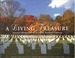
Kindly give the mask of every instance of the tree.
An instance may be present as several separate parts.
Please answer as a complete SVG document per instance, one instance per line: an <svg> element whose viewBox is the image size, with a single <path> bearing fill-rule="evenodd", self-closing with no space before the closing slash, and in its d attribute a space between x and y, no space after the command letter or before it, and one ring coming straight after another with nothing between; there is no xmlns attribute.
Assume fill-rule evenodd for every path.
<svg viewBox="0 0 75 58"><path fill-rule="evenodd" d="M56 21L60 23L61 26L68 26L69 28L68 34L69 33L73 33L74 31L74 13L70 10L66 10L63 14L62 16L58 16L56 17ZM65 31L64 30L64 32L65 32Z"/></svg>
<svg viewBox="0 0 75 58"><path fill-rule="evenodd" d="M17 14L19 16L23 15L25 11L25 9L21 8L20 7L20 3L14 0L4 0L6 1L1 1L0 4L1 2L0 11L1 15L4 16L15 16Z"/></svg>
<svg viewBox="0 0 75 58"><path fill-rule="evenodd" d="M24 18L22 17L18 17L20 18L15 19L13 24L17 25L18 26L25 26L25 22L26 23Z"/></svg>
<svg viewBox="0 0 75 58"><path fill-rule="evenodd" d="M52 19L50 16L50 15L41 14L39 18L40 21L51 21Z"/></svg>
<svg viewBox="0 0 75 58"><path fill-rule="evenodd" d="M25 26L29 27L29 26L37 21L37 18L36 17L32 15L28 15L26 18L26 25Z"/></svg>
<svg viewBox="0 0 75 58"><path fill-rule="evenodd" d="M12 26L16 16L18 16L19 17L24 15L25 13L25 9L24 8L20 8L20 3L14 0L1 0L0 3L0 16L1 18L4 17L8 17L10 19L6 22L8 24L8 28L9 26L10 28L9 34L10 33L12 33L11 26ZM2 30L5 31L1 33L6 33L5 28L4 30L5 27L6 26L2 26L4 27L1 31L0 29L1 32ZM4 24L6 23L3 23L1 24L0 25L0 26ZM9 37L11 38L11 34L10 35ZM2 20L4 19L0 19L1 20Z"/></svg>
<svg viewBox="0 0 75 58"><path fill-rule="evenodd" d="M34 29L27 31L30 32L36 32L34 33L39 32L44 32L44 30L40 30L41 23L40 22L36 22L36 23L30 25L29 28L33 27L32 28Z"/></svg>
<svg viewBox="0 0 75 58"><path fill-rule="evenodd" d="M62 16L61 18L62 24L61 22L62 26L68 26L69 27L69 31L67 32L72 33L74 32L74 13L70 10L66 10Z"/></svg>
<svg viewBox="0 0 75 58"><path fill-rule="evenodd" d="M7 23L7 25L11 27L11 26L13 23L15 19L14 17L18 16L19 17L23 16L25 13L25 9L20 7L20 3L14 0L4 0L0 1L0 16L2 21L3 19L1 18L6 17L10 18L9 19ZM3 24L5 24L4 22Z"/></svg>
<svg viewBox="0 0 75 58"><path fill-rule="evenodd" d="M61 24L62 23L61 18L61 16L57 16L56 18L57 19L55 20Z"/></svg>

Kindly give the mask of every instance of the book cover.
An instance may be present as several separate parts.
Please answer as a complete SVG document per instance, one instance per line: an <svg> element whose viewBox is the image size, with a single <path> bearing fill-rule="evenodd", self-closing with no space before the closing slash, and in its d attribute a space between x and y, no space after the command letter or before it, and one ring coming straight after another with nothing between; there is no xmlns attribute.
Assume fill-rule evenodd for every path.
<svg viewBox="0 0 75 58"><path fill-rule="evenodd" d="M75 0L0 0L0 58L74 58L75 54L74 45L75 47L75 41L74 26L75 22L74 17L75 17L74 12L75 12L74 7Z"/></svg>

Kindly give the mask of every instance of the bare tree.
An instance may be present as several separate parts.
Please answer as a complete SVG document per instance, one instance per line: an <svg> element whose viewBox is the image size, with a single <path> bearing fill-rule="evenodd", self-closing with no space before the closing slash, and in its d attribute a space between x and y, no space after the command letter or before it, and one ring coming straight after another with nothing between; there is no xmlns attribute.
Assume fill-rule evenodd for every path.
<svg viewBox="0 0 75 58"><path fill-rule="evenodd" d="M14 0L4 0L0 1L0 12L2 16L16 16L14 15L20 16L24 15L25 11L25 9L21 8L20 7L20 3Z"/></svg>
<svg viewBox="0 0 75 58"><path fill-rule="evenodd" d="M11 21L7 22L10 24L8 25L12 25L14 20L14 17L17 16L19 17L24 15L25 13L25 9L24 8L20 8L20 3L14 0L0 0L0 18L3 17L7 17L8 16L9 17ZM11 39L11 34L10 37Z"/></svg>

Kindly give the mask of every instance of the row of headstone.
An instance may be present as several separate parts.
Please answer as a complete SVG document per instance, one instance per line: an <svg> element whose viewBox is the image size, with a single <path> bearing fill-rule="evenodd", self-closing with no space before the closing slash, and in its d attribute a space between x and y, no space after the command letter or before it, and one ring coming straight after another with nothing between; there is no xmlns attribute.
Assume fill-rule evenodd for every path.
<svg viewBox="0 0 75 58"><path fill-rule="evenodd" d="M8 41L10 39L6 38L1 38L1 42L4 43Z"/></svg>
<svg viewBox="0 0 75 58"><path fill-rule="evenodd" d="M32 50L35 50L37 42L36 44L36 40L37 41L41 49L41 54L46 54L47 53L47 49L48 47L48 50L51 50L54 45L59 41L59 37L58 39L52 38L54 39L36 39L38 40L32 39L20 39L20 41L24 42L22 43L28 42L25 44L29 45L27 46L32 48ZM45 46L47 45L47 47Z"/></svg>
<svg viewBox="0 0 75 58"><path fill-rule="evenodd" d="M73 37L67 37L67 40L75 45L75 38Z"/></svg>
<svg viewBox="0 0 75 58"><path fill-rule="evenodd" d="M2 44L4 45L0 45L0 54L4 54L5 53L5 49L7 49L7 48L10 44L12 42L12 39L10 40L7 42Z"/></svg>
<svg viewBox="0 0 75 58"><path fill-rule="evenodd" d="M18 40L16 38L16 42L15 40L18 51L19 54L24 54L24 46L20 44Z"/></svg>
<svg viewBox="0 0 75 58"><path fill-rule="evenodd" d="M67 37L67 40L70 42L72 42L72 39Z"/></svg>
<svg viewBox="0 0 75 58"><path fill-rule="evenodd" d="M31 47L33 51L34 49L35 51L36 41L34 40L27 39L29 40L23 39L24 40L20 39L20 41L21 41L26 45L27 43L28 47Z"/></svg>
<svg viewBox="0 0 75 58"><path fill-rule="evenodd" d="M56 38L58 39L54 39L51 43L50 41L47 45L48 45L48 50L51 50L52 49L52 45L53 47L60 39L61 38Z"/></svg>
<svg viewBox="0 0 75 58"><path fill-rule="evenodd" d="M48 49L48 50L51 50L54 45L59 41L60 38L55 39L56 37L54 36L54 37L50 37L50 38L37 38L36 40L35 38L21 38L20 41L22 41L25 45L27 44L28 45L28 47L31 47L32 48L32 50L35 50L35 47L37 43L38 43L41 49L41 54L46 54L47 52L46 50ZM47 44L47 47L46 47ZM36 42L38 42L36 43Z"/></svg>
<svg viewBox="0 0 75 58"><path fill-rule="evenodd" d="M29 45L27 46L32 48L32 50L35 50L35 47L37 43L36 43L37 41L41 49L41 54L47 54L47 49L50 50L51 50L54 45L59 41L59 38L55 39L55 37L51 38L53 37L47 39L43 38L39 39L41 38L37 39L30 38L26 39L21 38L20 41L24 42L22 43ZM16 41L16 45L18 49L18 53L20 54L24 54L24 46L20 44L20 42L16 39L15 43ZM63 46L64 54L69 54L70 53L69 49L70 51L69 46L63 37ZM1 52L0 53L4 53L4 50L9 46L11 42L9 41L3 44L5 45L2 46L0 45ZM73 42L75 45L75 40L73 39L70 40L70 37L66 39L70 41L72 40L72 44ZM47 44L47 48L46 46ZM2 48L3 48L3 49L2 50Z"/></svg>
<svg viewBox="0 0 75 58"><path fill-rule="evenodd" d="M56 40L57 39L51 39L53 40L49 39L52 40L47 42L48 43L44 42L42 43L41 48L41 52L42 54L46 54L47 53L47 49L48 47L48 50L51 50L53 46L57 43ZM46 45L46 43L47 44L47 48ZM58 41L59 41L59 40L58 39Z"/></svg>
<svg viewBox="0 0 75 58"><path fill-rule="evenodd" d="M0 35L0 41L4 42L3 43L8 41L9 39L9 35Z"/></svg>

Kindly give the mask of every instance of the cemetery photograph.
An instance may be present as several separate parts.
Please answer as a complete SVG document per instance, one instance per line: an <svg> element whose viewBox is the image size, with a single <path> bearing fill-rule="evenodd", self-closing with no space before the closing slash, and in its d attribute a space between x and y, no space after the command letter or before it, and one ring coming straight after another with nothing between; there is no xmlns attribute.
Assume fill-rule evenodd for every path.
<svg viewBox="0 0 75 58"><path fill-rule="evenodd" d="M74 26L75 22L74 17L75 17L74 12L75 12L74 7L75 0L0 0L0 58L75 58L75 35L74 30L75 32Z"/></svg>

